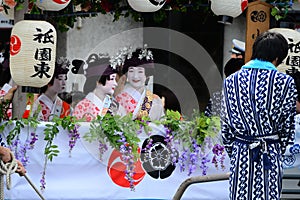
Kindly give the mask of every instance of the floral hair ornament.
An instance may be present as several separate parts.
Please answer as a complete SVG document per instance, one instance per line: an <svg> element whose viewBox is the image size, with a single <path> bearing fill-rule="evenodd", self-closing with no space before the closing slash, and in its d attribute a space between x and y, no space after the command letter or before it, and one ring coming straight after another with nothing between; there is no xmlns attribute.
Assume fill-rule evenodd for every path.
<svg viewBox="0 0 300 200"><path fill-rule="evenodd" d="M57 64L62 66L60 67L64 69L65 69L69 68L70 64L70 62L67 58L63 57L59 57L57 60Z"/></svg>
<svg viewBox="0 0 300 200"><path fill-rule="evenodd" d="M147 46L149 45L145 44L144 43L144 47L140 50L142 51L140 53L138 57L141 61L144 57L147 61L152 60L153 60L153 56L152 51L147 49Z"/></svg>
<svg viewBox="0 0 300 200"><path fill-rule="evenodd" d="M152 51L148 50L147 48L147 44L144 44L143 48L138 48L133 51L135 52L132 52L131 58L125 60L123 65L122 66L122 73L125 74L128 72L128 68L131 67L145 67L151 69L149 68L154 68L154 64L153 66L154 61Z"/></svg>
<svg viewBox="0 0 300 200"><path fill-rule="evenodd" d="M63 57L59 57L56 61L55 66L55 70L54 75L56 76L60 74L67 74L69 70L70 62L67 58Z"/></svg>
<svg viewBox="0 0 300 200"><path fill-rule="evenodd" d="M109 57L108 53L104 53L96 54L94 53L90 55L86 61L86 65L84 65L84 73L87 77L103 75L104 72L106 68L113 68L109 71L113 71L115 68L112 67L109 62L110 57Z"/></svg>
<svg viewBox="0 0 300 200"><path fill-rule="evenodd" d="M124 47L120 49L119 50L115 56L111 56L110 60L108 61L110 61L110 65L115 69L118 67L124 66L123 65L126 59L131 59L133 50L132 46L127 46L129 47Z"/></svg>

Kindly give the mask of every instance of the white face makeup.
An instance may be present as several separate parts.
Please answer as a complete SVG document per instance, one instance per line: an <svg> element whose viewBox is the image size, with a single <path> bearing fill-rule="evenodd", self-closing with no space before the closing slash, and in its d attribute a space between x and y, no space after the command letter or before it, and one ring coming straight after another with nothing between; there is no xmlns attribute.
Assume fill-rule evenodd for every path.
<svg viewBox="0 0 300 200"><path fill-rule="evenodd" d="M134 88L138 90L139 89L145 86L146 79L145 68L141 67L129 67L128 70L127 76L129 84Z"/></svg>
<svg viewBox="0 0 300 200"><path fill-rule="evenodd" d="M113 94L116 87L117 86L116 77L117 76L115 72L114 74L111 74L109 80L106 80L106 84L103 86L102 84L98 84L98 87L104 94L111 95Z"/></svg>
<svg viewBox="0 0 300 200"><path fill-rule="evenodd" d="M59 73L58 78L54 78L54 80L53 85L49 87L50 90L50 87L53 91L57 93L64 92L65 88L66 88L66 84L67 76L66 74L60 74Z"/></svg>

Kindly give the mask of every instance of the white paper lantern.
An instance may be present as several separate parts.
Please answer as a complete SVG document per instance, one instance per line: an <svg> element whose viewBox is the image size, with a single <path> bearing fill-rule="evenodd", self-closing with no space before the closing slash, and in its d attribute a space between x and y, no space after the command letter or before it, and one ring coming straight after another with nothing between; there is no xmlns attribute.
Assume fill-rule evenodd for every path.
<svg viewBox="0 0 300 200"><path fill-rule="evenodd" d="M269 30L270 31L279 33L283 35L287 41L289 45L289 51L287 57L283 60L282 64L281 64L277 67L278 71L286 73L286 71L290 71L294 69L300 71L300 61L299 63L300 57L300 45L299 47L300 41L300 33L297 31L292 29L284 28L274 28Z"/></svg>
<svg viewBox="0 0 300 200"><path fill-rule="evenodd" d="M234 18L240 15L246 8L248 4L248 1L246 0L211 0L211 9L213 12L215 14L219 16L229 16Z"/></svg>
<svg viewBox="0 0 300 200"><path fill-rule="evenodd" d="M162 8L166 1L167 0L128 0L128 2L132 9L139 12L155 12Z"/></svg>
<svg viewBox="0 0 300 200"><path fill-rule="evenodd" d="M35 5L36 3L36 6L42 10L53 11L58 11L63 9L72 1L70 0L36 0Z"/></svg>
<svg viewBox="0 0 300 200"><path fill-rule="evenodd" d="M24 20L15 24L12 30L10 41L10 66L12 78L17 84L22 86L41 87L49 83L54 73L56 55L56 46L57 36L56 29L49 23L45 21L31 20Z"/></svg>

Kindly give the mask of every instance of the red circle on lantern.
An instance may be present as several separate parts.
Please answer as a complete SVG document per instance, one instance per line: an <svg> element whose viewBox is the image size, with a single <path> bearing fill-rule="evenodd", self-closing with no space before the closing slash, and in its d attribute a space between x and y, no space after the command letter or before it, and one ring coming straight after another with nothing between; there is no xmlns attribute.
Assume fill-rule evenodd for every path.
<svg viewBox="0 0 300 200"><path fill-rule="evenodd" d="M71 0L54 0L52 1L58 4L65 4L69 2Z"/></svg>
<svg viewBox="0 0 300 200"><path fill-rule="evenodd" d="M107 170L108 173L113 182L119 186L129 188L130 184L125 174L126 166L122 160L122 154L118 151L114 149L110 156L108 163ZM133 176L134 185L136 185L140 183L143 179L146 173L142 167L140 160L138 160L138 161L134 163L135 168L134 170L135 174Z"/></svg>
<svg viewBox="0 0 300 200"><path fill-rule="evenodd" d="M12 35L10 39L10 55L13 56L19 53L21 49L21 41L19 37L15 35Z"/></svg>

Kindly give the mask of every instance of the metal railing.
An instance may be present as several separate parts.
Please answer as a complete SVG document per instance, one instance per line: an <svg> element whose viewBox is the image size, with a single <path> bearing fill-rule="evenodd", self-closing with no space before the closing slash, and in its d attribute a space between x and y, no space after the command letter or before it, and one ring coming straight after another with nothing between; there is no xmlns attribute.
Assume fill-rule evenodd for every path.
<svg viewBox="0 0 300 200"><path fill-rule="evenodd" d="M229 173L225 173L227 174L217 174L213 175L199 176L191 177L187 179L183 182L181 184L177 190L173 198L173 200L180 200L183 194L187 188L191 185L196 183L211 182L216 181L229 180ZM300 174L284 174L283 179L288 179L288 180L292 179L297 180L300 180ZM284 189L282 190L282 194L300 194L300 189L299 187L299 189ZM300 182L300 181L299 181L298 186L300 187Z"/></svg>
<svg viewBox="0 0 300 200"><path fill-rule="evenodd" d="M225 173L227 174L217 174L213 175L199 176L191 177L185 180L179 187L173 198L173 200L180 200L183 194L187 188L189 186L192 184L206 182L219 181L224 180L228 180L229 178L229 173Z"/></svg>
<svg viewBox="0 0 300 200"><path fill-rule="evenodd" d="M298 184L297 184L299 187L299 188L295 189L284 189L282 190L282 194L300 194L300 179L300 174L284 174L283 179L286 180L299 180Z"/></svg>

